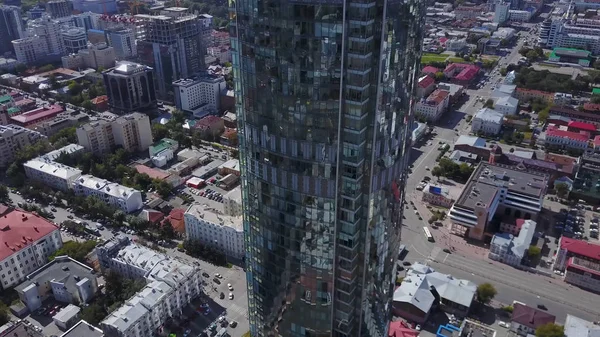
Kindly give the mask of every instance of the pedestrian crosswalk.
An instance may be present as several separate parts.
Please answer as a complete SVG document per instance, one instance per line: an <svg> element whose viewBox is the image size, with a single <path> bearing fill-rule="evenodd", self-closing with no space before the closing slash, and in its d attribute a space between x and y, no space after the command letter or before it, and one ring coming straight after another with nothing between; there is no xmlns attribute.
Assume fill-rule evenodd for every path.
<svg viewBox="0 0 600 337"><path fill-rule="evenodd" d="M234 303L227 308L227 311L228 315L232 315L233 313L245 316L247 315L247 310L244 308Z"/></svg>
<svg viewBox="0 0 600 337"><path fill-rule="evenodd" d="M437 246L435 246L432 250L427 259L428 262L432 261L436 261L435 260L441 251L441 250L442 249Z"/></svg>

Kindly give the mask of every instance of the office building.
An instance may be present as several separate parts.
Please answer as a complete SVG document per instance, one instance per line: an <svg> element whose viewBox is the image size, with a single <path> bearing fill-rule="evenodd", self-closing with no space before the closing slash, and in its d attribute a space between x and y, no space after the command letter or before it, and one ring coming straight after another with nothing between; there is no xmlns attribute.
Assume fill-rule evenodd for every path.
<svg viewBox="0 0 600 337"><path fill-rule="evenodd" d="M38 181L49 187L63 191L71 190L75 180L81 176L82 172L81 170L48 160L45 160L41 158L36 158L31 160L30 160L23 164L27 177L33 181Z"/></svg>
<svg viewBox="0 0 600 337"><path fill-rule="evenodd" d="M128 278L146 279L147 285L138 293L126 301L124 305L110 313L99 325L107 336L121 337L141 337L150 336L170 319L181 316L185 307L202 292L202 277L199 269L181 263L172 259L168 256L139 245L131 243L127 237L120 236L105 242L97 247L97 253L102 271L110 270Z"/></svg>
<svg viewBox="0 0 600 337"><path fill-rule="evenodd" d="M389 2L377 11L375 3L362 3L349 0L328 4L326 12L321 10L323 4L305 3L287 11L285 3L273 2L273 7L238 3L230 27L234 74L256 74L234 76L235 106L239 125L245 127L239 136L246 254L250 333L255 337L276 335L353 336L370 337L387 335L400 237L407 163L411 141L414 102L423 32L425 2L412 0ZM278 28L254 24L256 16L267 22L279 22Z"/></svg>
<svg viewBox="0 0 600 337"><path fill-rule="evenodd" d="M189 13L187 8L176 7L164 8L159 15L148 15L142 14L134 16L138 23L138 33L140 37L137 42L138 55L142 63L153 68L156 73L156 91L160 97L166 97L168 92L172 90L172 84L175 80L183 78L190 78L204 70L204 56L205 50L202 50L202 29L201 22L197 15Z"/></svg>
<svg viewBox="0 0 600 337"><path fill-rule="evenodd" d="M26 36L23 22L21 18L21 12L19 7L2 5L0 8L0 55L14 51L11 42L25 37Z"/></svg>
<svg viewBox="0 0 600 337"><path fill-rule="evenodd" d="M125 60L133 58L137 55L135 32L132 28L113 28L105 30L106 38L110 46L114 48L117 60Z"/></svg>
<svg viewBox="0 0 600 337"><path fill-rule="evenodd" d="M78 27L83 28L87 31L92 30L96 30L99 26L99 21L101 17L101 14L89 12L79 13L81 14L72 15L71 18L73 27Z"/></svg>
<svg viewBox="0 0 600 337"><path fill-rule="evenodd" d="M67 17L72 15L73 9L73 3L69 0L52 0L46 3L46 10L49 15L53 18L58 18Z"/></svg>
<svg viewBox="0 0 600 337"><path fill-rule="evenodd" d="M157 103L155 88L154 73L153 69L147 66L127 61L120 61L115 68L103 72L104 83L107 89L107 95L109 98L109 104L112 109L124 113L155 108Z"/></svg>
<svg viewBox="0 0 600 337"><path fill-rule="evenodd" d="M22 301L31 313L40 308L45 300L51 298L56 301L64 303L82 305L89 302L95 295L98 289L96 274L94 270L84 264L73 259L68 256L58 256L50 262L26 276L26 280L14 288Z"/></svg>
<svg viewBox="0 0 600 337"><path fill-rule="evenodd" d="M511 10L513 9L509 10L509 20L513 22L528 22L531 18L533 13L527 10Z"/></svg>
<svg viewBox="0 0 600 337"><path fill-rule="evenodd" d="M481 162L477 167L459 197L450 210L450 214L453 230L465 232L469 227L468 236L473 239L482 240L488 231L488 224L497 213L527 220L536 218L542 208L548 182L549 175L511 166L495 164L496 156L495 151L490 158L490 163Z"/></svg>
<svg viewBox="0 0 600 337"><path fill-rule="evenodd" d="M191 113L197 118L201 118L209 114L215 114L219 112L220 106L220 97L222 90L226 89L226 84L225 79L221 76L206 76L195 79L181 79L173 82L175 97L175 103L178 109Z"/></svg>
<svg viewBox="0 0 600 337"><path fill-rule="evenodd" d="M219 251L236 258L241 259L244 255L244 235L241 216L231 216L223 214L220 210L199 204L192 204L186 211L184 215L186 234L188 240L197 241L204 245L212 247Z"/></svg>
<svg viewBox="0 0 600 337"><path fill-rule="evenodd" d="M86 48L88 43L87 36L85 28L75 28L71 28L65 29L61 32L61 37L62 37L66 55L67 54L74 54L81 50Z"/></svg>
<svg viewBox="0 0 600 337"><path fill-rule="evenodd" d="M48 46L46 40L38 36L34 36L32 37L28 37L15 40L12 41L12 45L15 52L16 58L18 62L27 65L34 65L43 62L45 58L48 54Z"/></svg>
<svg viewBox="0 0 600 337"><path fill-rule="evenodd" d="M76 195L91 196L95 196L104 202L127 213L131 213L138 210L143 207L143 203L141 193L135 189L131 188L99 178L89 175L83 175L78 177L73 184L73 189Z"/></svg>
<svg viewBox="0 0 600 337"><path fill-rule="evenodd" d="M7 167L14 162L16 152L29 145L31 145L39 141L45 141L46 137L40 133L23 127L12 124L7 125L0 125L0 167L6 168Z"/></svg>
<svg viewBox="0 0 600 337"><path fill-rule="evenodd" d="M544 21L541 26L538 40L543 47L550 48L573 48L585 50L590 52L594 55L600 55L600 30L599 26L600 20L583 16L570 15L570 11L561 17L551 17Z"/></svg>
<svg viewBox="0 0 600 337"><path fill-rule="evenodd" d="M24 281L26 276L47 263L49 257L56 251L62 247L62 238L58 227L51 222L35 214L0 205L0 258L0 265L2 269L0 273L0 289L7 289Z"/></svg>

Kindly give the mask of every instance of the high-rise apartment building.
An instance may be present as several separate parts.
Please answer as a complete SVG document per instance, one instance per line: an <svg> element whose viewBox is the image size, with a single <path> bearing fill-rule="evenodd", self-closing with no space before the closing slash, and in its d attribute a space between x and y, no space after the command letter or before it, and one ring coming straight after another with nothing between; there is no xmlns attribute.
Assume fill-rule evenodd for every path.
<svg viewBox="0 0 600 337"><path fill-rule="evenodd" d="M406 170L410 149L412 112L424 25L424 2L415 0L346 0L327 2L308 1L293 3L274 0L263 6L249 2L232 2L230 28L240 148L250 331L253 337L265 336L362 337L387 336L396 271L396 261L400 240Z"/></svg>
<svg viewBox="0 0 600 337"><path fill-rule="evenodd" d="M67 17L72 15L73 9L73 3L69 0L50 0L46 5L47 12L49 13L52 18L58 18Z"/></svg>
<svg viewBox="0 0 600 337"><path fill-rule="evenodd" d="M27 31L29 37L39 37L45 41L48 49L48 58L59 57L65 54L65 48L61 33L63 26L68 25L67 20L60 20L54 19L47 15L45 15L40 18L29 22Z"/></svg>
<svg viewBox="0 0 600 337"><path fill-rule="evenodd" d="M21 12L19 7L11 6L3 6L0 7L0 54L13 51L11 41L25 37L24 26L21 17Z"/></svg>
<svg viewBox="0 0 600 337"><path fill-rule="evenodd" d="M11 165L15 158L16 152L27 146L46 139L46 137L40 133L23 127L12 124L7 125L0 125L0 167L7 167Z"/></svg>
<svg viewBox="0 0 600 337"><path fill-rule="evenodd" d="M77 128L76 133L78 140L78 144L82 146L88 151L98 154L105 153L111 151L114 146L121 146L128 151L145 151L151 146L153 142L149 118L147 115L139 113L132 113L132 114L121 116L113 120L107 120L103 119L85 124Z"/></svg>
<svg viewBox="0 0 600 337"><path fill-rule="evenodd" d="M138 22L138 34L137 51L141 62L155 69L156 79L156 90L160 98L172 96L172 82L181 78L188 78L204 70L204 52L202 48L202 22L197 15L188 13L188 8L172 7L164 9L159 15L136 15L135 17Z"/></svg>
<svg viewBox="0 0 600 337"><path fill-rule="evenodd" d="M61 35L63 42L66 54L74 54L83 49L87 49L87 38L86 29L81 27L71 27L73 28L63 29Z"/></svg>
<svg viewBox="0 0 600 337"><path fill-rule="evenodd" d="M157 103L155 89L154 72L152 68L144 65L126 61L120 61L115 68L103 72L104 83L107 90L107 95L109 99L109 103L112 109L121 112L131 112L155 108Z"/></svg>
<svg viewBox="0 0 600 337"><path fill-rule="evenodd" d="M135 32L132 28L112 28L105 30L106 38L108 42L115 50L116 58L119 60L124 60L132 58L137 55Z"/></svg>

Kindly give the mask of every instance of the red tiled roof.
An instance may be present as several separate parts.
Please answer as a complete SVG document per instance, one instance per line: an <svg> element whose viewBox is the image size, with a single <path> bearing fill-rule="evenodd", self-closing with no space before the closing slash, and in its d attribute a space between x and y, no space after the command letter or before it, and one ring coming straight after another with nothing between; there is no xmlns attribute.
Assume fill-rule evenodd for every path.
<svg viewBox="0 0 600 337"><path fill-rule="evenodd" d="M595 125L588 123L576 121L571 121L568 123L568 127L571 127L576 128L582 130L590 131L594 132L597 130Z"/></svg>
<svg viewBox="0 0 600 337"><path fill-rule="evenodd" d="M36 241L58 229L53 223L37 215L28 212L12 209L3 205L0 208L0 261L31 244Z"/></svg>
<svg viewBox="0 0 600 337"><path fill-rule="evenodd" d="M547 130L547 136L552 136L562 138L566 138L583 142L589 140L590 136L588 132L584 131L581 131L580 133L568 131L561 130L554 128L550 128L550 126Z"/></svg>
<svg viewBox="0 0 600 337"><path fill-rule="evenodd" d="M440 71L438 68L431 66L427 66L423 68L422 73L429 74L434 74Z"/></svg>
<svg viewBox="0 0 600 337"><path fill-rule="evenodd" d="M479 67L471 64L459 63L451 63L444 69L444 73L452 73L448 76L451 76L457 72L459 73L454 76L455 79L463 81L467 81L471 80L479 73L480 69Z"/></svg>
<svg viewBox="0 0 600 337"><path fill-rule="evenodd" d="M210 116L206 116L198 121L195 126L196 127L209 127L216 123L218 123L221 119L220 117L209 115Z"/></svg>
<svg viewBox="0 0 600 337"><path fill-rule="evenodd" d="M175 231L179 232L180 233L185 233L185 224L183 220L185 212L185 209L176 208L172 210L171 210L170 214L166 217L171 223Z"/></svg>
<svg viewBox="0 0 600 337"><path fill-rule="evenodd" d="M24 105L33 104L34 102L33 100L26 98L16 101L15 102L15 106L20 106Z"/></svg>
<svg viewBox="0 0 600 337"><path fill-rule="evenodd" d="M107 95L100 95L102 96L98 96L92 99L91 102L96 105L108 101L108 99Z"/></svg>
<svg viewBox="0 0 600 337"><path fill-rule="evenodd" d="M535 329L542 325L555 322L555 316L544 311L534 308L515 302L513 306L512 321L513 321L530 328Z"/></svg>
<svg viewBox="0 0 600 337"><path fill-rule="evenodd" d="M407 324L402 321L393 321L395 322L390 322L388 337L417 337L419 334L419 332L408 327Z"/></svg>
<svg viewBox="0 0 600 337"><path fill-rule="evenodd" d="M449 95L449 92L444 90L443 90L438 89L433 92L427 97L427 103L438 105L442 103Z"/></svg>
<svg viewBox="0 0 600 337"><path fill-rule="evenodd" d="M574 257L571 257L567 262L566 268L568 269L571 268L579 269L579 270L597 275L598 276L600 276L600 272L596 270L588 268L584 267L586 266L579 265L574 263Z"/></svg>
<svg viewBox="0 0 600 337"><path fill-rule="evenodd" d="M596 112L600 111L600 104L587 102L583 105L584 110Z"/></svg>
<svg viewBox="0 0 600 337"><path fill-rule="evenodd" d="M426 75L419 79L418 83L419 87L424 88L426 88L434 84L435 83L435 79L432 77L428 75Z"/></svg>
<svg viewBox="0 0 600 337"><path fill-rule="evenodd" d="M586 257L596 260L600 260L600 245L592 244L585 241L568 238L563 236L560 240L560 249L566 250L570 253Z"/></svg>
<svg viewBox="0 0 600 337"><path fill-rule="evenodd" d="M147 174L150 178L155 179L163 180L169 177L170 175L171 174L155 169L151 168L147 166L143 165L139 164L141 165L136 165L135 167L138 173L143 174Z"/></svg>
<svg viewBox="0 0 600 337"><path fill-rule="evenodd" d="M145 220L146 220L152 223L157 223L164 218L164 214L158 211L149 209L148 210L144 210L145 214Z"/></svg>
<svg viewBox="0 0 600 337"><path fill-rule="evenodd" d="M33 110L30 111L17 116L11 117L11 119L19 123L24 124L37 121L37 120L49 117L53 117L57 115L63 111L62 107L58 105L52 105L49 107L44 107Z"/></svg>

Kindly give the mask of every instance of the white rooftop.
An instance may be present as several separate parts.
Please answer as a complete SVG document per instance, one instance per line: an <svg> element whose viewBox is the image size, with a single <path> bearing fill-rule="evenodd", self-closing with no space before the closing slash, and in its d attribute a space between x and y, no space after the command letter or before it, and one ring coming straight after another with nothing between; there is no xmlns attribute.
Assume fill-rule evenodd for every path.
<svg viewBox="0 0 600 337"><path fill-rule="evenodd" d="M129 197L134 193L138 191L132 188L128 187L103 179L90 175L83 175L76 180L76 184L81 185L89 189L97 190L104 193L120 199L125 199Z"/></svg>
<svg viewBox="0 0 600 337"><path fill-rule="evenodd" d="M234 170L240 170L240 166L239 161L238 159L231 159L226 162L222 164L219 168L228 168Z"/></svg>
<svg viewBox="0 0 600 337"><path fill-rule="evenodd" d="M593 323L575 316L568 314L564 326L564 335L567 337L600 337L600 326Z"/></svg>
<svg viewBox="0 0 600 337"><path fill-rule="evenodd" d="M203 219L204 221L212 223L230 227L237 231L243 231L242 217L238 217L226 215L220 210L208 206L208 205L195 203L189 206L185 213L186 215L190 215L194 217Z"/></svg>
<svg viewBox="0 0 600 337"><path fill-rule="evenodd" d="M468 307L470 307L477 289L477 285L470 281L461 279L457 279L447 274L440 273L425 265L419 263L415 263L408 272L400 287L395 290L393 298L394 302L399 302L410 303L425 313L429 312L435 300L435 298L431 291L431 287L434 287L439 294L441 298Z"/></svg>
<svg viewBox="0 0 600 337"><path fill-rule="evenodd" d="M84 149L84 147L80 145L76 144L70 144L61 148L47 153L39 157L45 159L52 161L56 160L62 153L70 154L85 150Z"/></svg>
<svg viewBox="0 0 600 337"><path fill-rule="evenodd" d="M69 304L64 308L57 313L53 318L61 322L66 322L77 315L78 315L81 310L79 307L71 304Z"/></svg>
<svg viewBox="0 0 600 337"><path fill-rule="evenodd" d="M80 176L82 172L81 170L51 161L45 161L40 158L36 158L28 161L23 166L28 167L34 170L40 171L58 178L68 180L74 177Z"/></svg>
<svg viewBox="0 0 600 337"><path fill-rule="evenodd" d="M493 109L487 108L483 108L479 110L475 116L475 119L480 119L486 121L492 122L498 124L502 123L503 118L503 114Z"/></svg>
<svg viewBox="0 0 600 337"><path fill-rule="evenodd" d="M228 199L241 203L242 199L241 187L239 186L237 186L237 187L228 192L224 197L224 198Z"/></svg>

